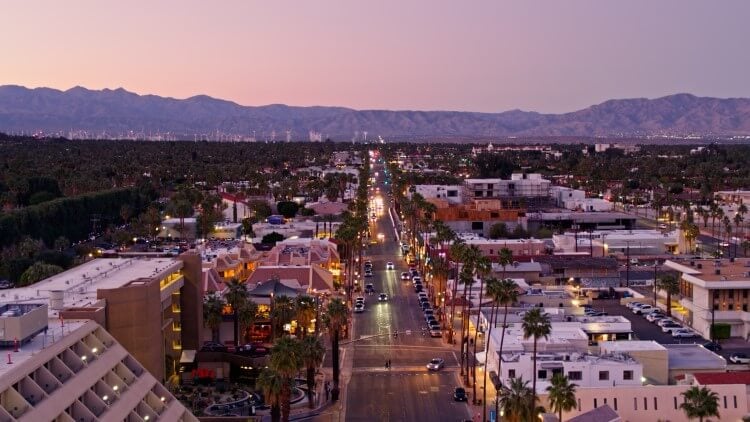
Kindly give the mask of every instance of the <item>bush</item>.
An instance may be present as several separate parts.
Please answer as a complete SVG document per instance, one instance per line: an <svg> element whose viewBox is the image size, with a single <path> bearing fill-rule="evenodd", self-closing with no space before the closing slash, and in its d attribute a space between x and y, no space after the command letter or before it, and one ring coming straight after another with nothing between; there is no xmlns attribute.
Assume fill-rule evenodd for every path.
<svg viewBox="0 0 750 422"><path fill-rule="evenodd" d="M724 323L717 323L712 325L712 337L717 340L724 339L728 339L731 334L731 325Z"/></svg>
<svg viewBox="0 0 750 422"><path fill-rule="evenodd" d="M47 264L43 262L36 262L24 272L21 276L17 286L21 287L30 285L64 271L61 267L54 265Z"/></svg>
<svg viewBox="0 0 750 422"><path fill-rule="evenodd" d="M264 244L274 244L284 239L284 236L276 232L272 232L264 236L263 237L261 242Z"/></svg>
<svg viewBox="0 0 750 422"><path fill-rule="evenodd" d="M277 204L277 208L278 212L286 218L294 218L299 208L298 204L294 202L290 201L282 201Z"/></svg>

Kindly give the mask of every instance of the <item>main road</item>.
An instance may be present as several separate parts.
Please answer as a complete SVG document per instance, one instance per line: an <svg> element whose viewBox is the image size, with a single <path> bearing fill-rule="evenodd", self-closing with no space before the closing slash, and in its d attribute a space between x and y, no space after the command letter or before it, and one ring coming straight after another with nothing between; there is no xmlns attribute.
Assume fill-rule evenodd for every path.
<svg viewBox="0 0 750 422"><path fill-rule="evenodd" d="M354 293L365 296L365 312L353 314L354 338L347 359L353 359L351 378L346 388L346 421L457 421L469 418L470 414L467 404L453 401L453 389L460 385L457 355L438 338L431 338L424 329L426 324L411 282L400 280L400 275L407 267L395 238L395 230L388 212L391 202L384 180L383 166L377 163L372 166L372 173L378 172L375 185L381 192L370 191L372 196L381 196L383 205L382 211L371 225L372 238L379 241L365 249L365 259L372 260L374 277L365 278L364 283L373 282L375 294ZM445 368L439 371L428 372L425 365L435 356L445 359ZM378 302L379 293L388 294L388 302ZM386 262L395 263L395 270L386 270ZM386 361L390 361L390 368L386 368Z"/></svg>

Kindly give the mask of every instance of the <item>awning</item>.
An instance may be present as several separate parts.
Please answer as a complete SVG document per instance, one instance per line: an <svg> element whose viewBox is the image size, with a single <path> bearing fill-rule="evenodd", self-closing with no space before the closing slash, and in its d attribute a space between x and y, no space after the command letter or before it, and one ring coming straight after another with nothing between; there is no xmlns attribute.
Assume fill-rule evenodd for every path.
<svg viewBox="0 0 750 422"><path fill-rule="evenodd" d="M476 359L477 363L485 364L486 360L486 352L482 351L475 354Z"/></svg>
<svg viewBox="0 0 750 422"><path fill-rule="evenodd" d="M193 363L195 362L196 354L196 350L192 350L186 349L187 350L183 350L180 358L180 362L181 364L186 363Z"/></svg>

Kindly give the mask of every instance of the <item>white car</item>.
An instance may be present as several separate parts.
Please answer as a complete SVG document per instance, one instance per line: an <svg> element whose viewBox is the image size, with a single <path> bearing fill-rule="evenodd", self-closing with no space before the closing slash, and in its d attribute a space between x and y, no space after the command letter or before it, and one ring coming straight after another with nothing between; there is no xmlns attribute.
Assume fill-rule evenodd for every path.
<svg viewBox="0 0 750 422"><path fill-rule="evenodd" d="M667 324L663 326L662 327L662 331L665 333L669 333L678 330L685 329L681 325L674 323L670 324Z"/></svg>
<svg viewBox="0 0 750 422"><path fill-rule="evenodd" d="M440 358L433 358L426 366L428 370L435 371L439 370L440 369L444 366L444 359Z"/></svg>
<svg viewBox="0 0 750 422"><path fill-rule="evenodd" d="M656 323L659 327L663 327L663 326L671 323L675 323L677 322L670 318L665 318L656 322Z"/></svg>
<svg viewBox="0 0 750 422"><path fill-rule="evenodd" d="M750 356L744 353L733 353L730 357L729 359L732 363L737 364L746 364L750 363Z"/></svg>
<svg viewBox="0 0 750 422"><path fill-rule="evenodd" d="M691 338L696 336L695 332L689 329L683 328L684 329L679 329L673 330L671 334L673 338Z"/></svg>
<svg viewBox="0 0 750 422"><path fill-rule="evenodd" d="M410 278L409 273L405 272L402 272L401 275L401 280L406 281L408 281Z"/></svg>
<svg viewBox="0 0 750 422"><path fill-rule="evenodd" d="M640 307L634 308L632 312L637 315L641 315L649 313L654 311L658 309L650 305L645 305Z"/></svg>
<svg viewBox="0 0 750 422"><path fill-rule="evenodd" d="M394 270L395 268L395 266L393 262L387 262L386 265L386 270Z"/></svg>
<svg viewBox="0 0 750 422"><path fill-rule="evenodd" d="M626 307L632 310L635 306L641 305L645 305L644 304L640 302L634 301L635 302L630 302L626 304Z"/></svg>
<svg viewBox="0 0 750 422"><path fill-rule="evenodd" d="M356 304L354 308L354 312L359 313L364 312L365 308L365 306L363 302L360 302Z"/></svg>
<svg viewBox="0 0 750 422"><path fill-rule="evenodd" d="M662 312L658 311L654 311L646 315L646 319L650 322L655 322L660 319L666 318L666 317Z"/></svg>

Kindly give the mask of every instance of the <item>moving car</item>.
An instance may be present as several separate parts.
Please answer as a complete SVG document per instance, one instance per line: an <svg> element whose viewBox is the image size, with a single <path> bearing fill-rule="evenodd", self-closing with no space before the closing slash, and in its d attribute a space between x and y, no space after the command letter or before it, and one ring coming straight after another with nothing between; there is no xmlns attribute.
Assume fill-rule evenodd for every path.
<svg viewBox="0 0 750 422"><path fill-rule="evenodd" d="M200 350L204 352L227 352L228 350L227 346L223 344L217 342L213 342L209 341L209 342L204 343Z"/></svg>
<svg viewBox="0 0 750 422"><path fill-rule="evenodd" d="M444 359L440 358L433 358L426 366L428 370L434 370L436 371L443 368L444 366Z"/></svg>
<svg viewBox="0 0 750 422"><path fill-rule="evenodd" d="M383 302L388 301L388 295L384 293L381 293L378 298L379 303L380 302Z"/></svg>
<svg viewBox="0 0 750 422"><path fill-rule="evenodd" d="M410 278L410 276L408 272L402 272L401 275L401 280L404 281L408 281Z"/></svg>
<svg viewBox="0 0 750 422"><path fill-rule="evenodd" d="M394 270L395 268L395 266L393 262L387 262L386 265L386 270Z"/></svg>
<svg viewBox="0 0 750 422"><path fill-rule="evenodd" d="M729 359L732 363L737 364L746 364L750 363L750 356L744 353L733 353L730 357Z"/></svg>
<svg viewBox="0 0 750 422"><path fill-rule="evenodd" d="M355 305L354 310L354 312L359 313L364 312L365 308L365 306L363 302L359 302Z"/></svg>
<svg viewBox="0 0 750 422"><path fill-rule="evenodd" d="M454 394L453 395L454 401L461 401L466 402L468 397L467 396L465 389L460 387L456 387L454 390Z"/></svg>
<svg viewBox="0 0 750 422"><path fill-rule="evenodd" d="M376 291L374 291L374 287L372 283L367 283L365 287L365 292L371 294L372 294Z"/></svg>
<svg viewBox="0 0 750 422"><path fill-rule="evenodd" d="M696 336L695 332L691 330L686 328L681 328L683 329L677 329L672 331L672 334L671 334L673 338L691 338Z"/></svg>

